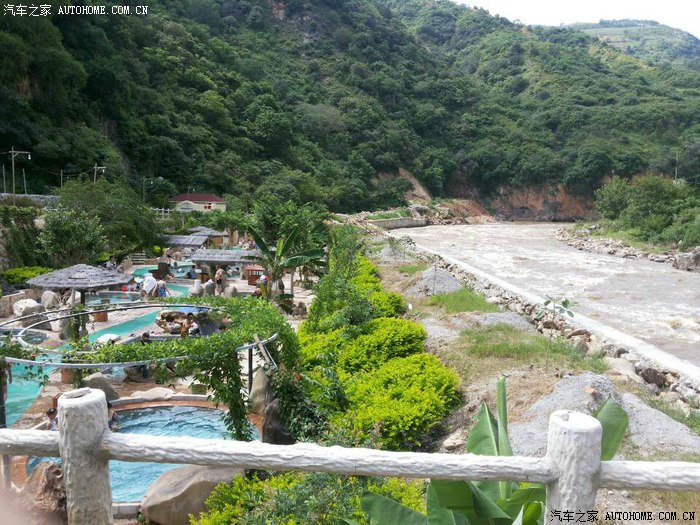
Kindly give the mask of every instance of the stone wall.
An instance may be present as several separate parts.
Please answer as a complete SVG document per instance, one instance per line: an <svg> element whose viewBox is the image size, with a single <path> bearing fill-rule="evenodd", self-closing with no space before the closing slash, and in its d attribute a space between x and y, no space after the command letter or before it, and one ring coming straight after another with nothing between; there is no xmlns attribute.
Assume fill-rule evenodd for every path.
<svg viewBox="0 0 700 525"><path fill-rule="evenodd" d="M0 318L7 318L13 315L13 305L20 300L25 299L31 299L36 300L41 297L41 289L27 289L0 298Z"/></svg>
<svg viewBox="0 0 700 525"><path fill-rule="evenodd" d="M21 199L27 198L38 203L39 204L45 206L51 204L56 204L60 201L60 197L56 195L25 194L16 194L17 199L23 198ZM0 199L7 199L10 203L13 198L13 193L4 193L0 192Z"/></svg>
<svg viewBox="0 0 700 525"><path fill-rule="evenodd" d="M383 219L366 221L376 226L386 230L413 227L419 227L426 226L427 222L425 218L416 219L412 218L400 218L396 219Z"/></svg>

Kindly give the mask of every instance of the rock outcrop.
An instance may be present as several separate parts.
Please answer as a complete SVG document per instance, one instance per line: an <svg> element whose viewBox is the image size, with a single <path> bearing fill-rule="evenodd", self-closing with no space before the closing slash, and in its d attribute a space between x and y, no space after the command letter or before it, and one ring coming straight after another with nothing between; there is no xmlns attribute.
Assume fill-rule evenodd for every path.
<svg viewBox="0 0 700 525"><path fill-rule="evenodd" d="M24 508L39 519L38 523L47 524L62 524L67 523L66 491L63 479L63 471L61 466L51 462L42 462L34 469L22 488L20 495Z"/></svg>
<svg viewBox="0 0 700 525"><path fill-rule="evenodd" d="M102 390L105 394L107 401L112 401L119 398L119 395L116 391L107 377L100 373L96 373L90 375L84 379L84 386L87 387Z"/></svg>
<svg viewBox="0 0 700 525"><path fill-rule="evenodd" d="M149 487L142 501L141 512L149 521L162 525L189 525L189 514L197 515L205 510L204 503L216 486L222 482L230 482L236 477L243 474L243 470L227 467L214 468L210 467L188 466L169 471L163 474Z"/></svg>

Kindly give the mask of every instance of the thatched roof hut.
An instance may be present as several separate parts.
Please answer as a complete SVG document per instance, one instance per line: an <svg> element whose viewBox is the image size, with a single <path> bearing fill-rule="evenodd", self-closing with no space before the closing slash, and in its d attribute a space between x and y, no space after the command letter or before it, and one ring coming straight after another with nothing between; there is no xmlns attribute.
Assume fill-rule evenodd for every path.
<svg viewBox="0 0 700 525"><path fill-rule="evenodd" d="M126 284L131 281L132 277L124 273L83 264L79 264L73 266L41 275L27 281L30 286L45 289L71 289L83 292L86 291L93 291L113 286Z"/></svg>

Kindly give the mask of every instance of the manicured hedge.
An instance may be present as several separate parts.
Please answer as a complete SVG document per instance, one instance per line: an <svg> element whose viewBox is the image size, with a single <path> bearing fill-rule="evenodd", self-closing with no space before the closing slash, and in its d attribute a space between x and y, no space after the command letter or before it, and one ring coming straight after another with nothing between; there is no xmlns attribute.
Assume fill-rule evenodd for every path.
<svg viewBox="0 0 700 525"><path fill-rule="evenodd" d="M376 370L357 376L347 383L346 392L350 405L350 410L344 414L337 416L335 422L341 426L351 426L355 432L367 437L378 430L381 448L399 450L421 446L425 436L434 431L460 400L458 391L459 379L455 371L447 368L432 354L421 353L407 357L389 360Z"/></svg>
<svg viewBox="0 0 700 525"><path fill-rule="evenodd" d="M52 271L52 269L50 268L39 266L24 266L20 267L9 269L2 273L2 278L9 283L14 285L27 283L26 282L30 279Z"/></svg>
<svg viewBox="0 0 700 525"><path fill-rule="evenodd" d="M404 357L411 354L423 352L427 334L422 325L409 320L390 318L379 318L366 323L363 328L364 333L343 347L342 351L338 357L338 365L345 373L350 374L360 371L368 371L376 368L391 359L398 357Z"/></svg>

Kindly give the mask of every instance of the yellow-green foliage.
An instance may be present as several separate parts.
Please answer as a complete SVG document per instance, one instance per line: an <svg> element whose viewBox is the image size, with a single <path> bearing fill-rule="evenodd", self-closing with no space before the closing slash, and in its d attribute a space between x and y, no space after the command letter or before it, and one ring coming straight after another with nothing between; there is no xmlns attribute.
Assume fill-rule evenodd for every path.
<svg viewBox="0 0 700 525"><path fill-rule="evenodd" d="M382 291L371 292L369 296L370 301L375 310L376 317L396 317L406 312L407 307L404 298L398 293Z"/></svg>
<svg viewBox="0 0 700 525"><path fill-rule="evenodd" d="M422 353L403 358L392 359L376 370L353 378L347 385L346 392L351 409L333 422L340 426L351 425L354 431L368 437L377 429L382 448L398 450L420 446L423 438L437 427L459 400L458 386L459 378L454 371L445 367L435 355Z"/></svg>
<svg viewBox="0 0 700 525"><path fill-rule="evenodd" d="M304 367L313 367L324 361L324 358L330 354L336 355L340 352L341 348L347 341L343 334L343 329L338 329L329 332L315 333L301 332L298 334L301 347L301 356Z"/></svg>
<svg viewBox="0 0 700 525"><path fill-rule="evenodd" d="M363 334L344 346L338 358L338 366L344 372L350 374L360 371L366 371L374 369L389 360L398 357L403 357L424 351L424 343L428 335L422 325L409 320L390 318L379 318L366 323Z"/></svg>
<svg viewBox="0 0 700 525"><path fill-rule="evenodd" d="M190 524L195 525L228 525L234 523L238 523L241 518L253 511L264 501L275 495L280 490L293 490L294 486L301 481L304 475L295 473L285 473L262 481L256 476L249 478L238 476L230 483L220 483L213 491L205 503L208 512L200 514L199 518L190 514Z"/></svg>
<svg viewBox="0 0 700 525"><path fill-rule="evenodd" d="M2 273L2 278L10 284L22 284L27 282L28 280L38 276L53 271L49 268L40 266L23 266L20 267L9 269Z"/></svg>
<svg viewBox="0 0 700 525"><path fill-rule="evenodd" d="M364 257L358 257L356 264L356 274L351 281L358 289L361 292L365 294L369 294L375 291L381 291L382 287L380 282L378 269L367 259Z"/></svg>

